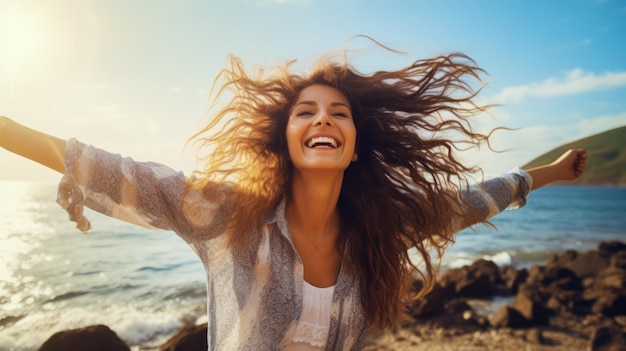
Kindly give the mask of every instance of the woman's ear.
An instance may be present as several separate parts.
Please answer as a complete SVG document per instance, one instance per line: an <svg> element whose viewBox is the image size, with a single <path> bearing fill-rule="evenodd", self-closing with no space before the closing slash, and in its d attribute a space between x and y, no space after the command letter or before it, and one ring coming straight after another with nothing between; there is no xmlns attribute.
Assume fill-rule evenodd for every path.
<svg viewBox="0 0 626 351"><path fill-rule="evenodd" d="M356 153L354 153L352 158L352 162L356 162L358 159L358 154Z"/></svg>

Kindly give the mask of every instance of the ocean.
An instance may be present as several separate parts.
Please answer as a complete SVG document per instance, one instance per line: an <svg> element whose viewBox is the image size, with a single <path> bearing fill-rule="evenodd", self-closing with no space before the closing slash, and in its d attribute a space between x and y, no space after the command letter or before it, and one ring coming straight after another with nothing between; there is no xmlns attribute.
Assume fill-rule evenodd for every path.
<svg viewBox="0 0 626 351"><path fill-rule="evenodd" d="M203 268L191 249L173 233L152 231L114 220L88 210L85 215L91 220L93 229L86 236L79 232L56 203L56 186L0 180L0 351L36 350L49 336L58 331L96 324L106 324L136 350L163 342L185 323L205 321L206 298ZM499 265L529 266L544 263L556 253L569 249L583 251L594 248L602 240L626 240L626 188L576 187L546 187L531 193L526 206L519 210L503 212L492 220L497 230L483 225L460 232L456 237L456 243L449 248L442 262L443 269L462 266L480 258L491 259Z"/></svg>

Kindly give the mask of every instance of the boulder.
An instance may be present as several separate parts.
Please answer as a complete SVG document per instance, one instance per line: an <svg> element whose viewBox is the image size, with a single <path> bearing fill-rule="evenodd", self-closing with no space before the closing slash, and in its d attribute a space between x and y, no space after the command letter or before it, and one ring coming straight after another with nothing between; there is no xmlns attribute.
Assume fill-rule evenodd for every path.
<svg viewBox="0 0 626 351"><path fill-rule="evenodd" d="M533 325L548 325L551 312L544 304L538 291L527 285L522 285L513 303L513 307Z"/></svg>
<svg viewBox="0 0 626 351"><path fill-rule="evenodd" d="M567 268L555 265L549 265L543 272L540 282L541 289L547 292L547 295L552 295L555 291L566 290L575 290L582 291L583 287L582 282L578 275L573 271Z"/></svg>
<svg viewBox="0 0 626 351"><path fill-rule="evenodd" d="M610 289L626 291L626 270L616 267L609 267L599 272L595 281L595 289Z"/></svg>
<svg viewBox="0 0 626 351"><path fill-rule="evenodd" d="M507 295L513 295L517 293L520 285L527 281L529 273L526 268L518 270L511 266L506 266L501 269L500 274L506 288Z"/></svg>
<svg viewBox="0 0 626 351"><path fill-rule="evenodd" d="M159 351L205 351L208 349L207 336L207 324L205 323L200 325L186 325L182 328L159 348Z"/></svg>
<svg viewBox="0 0 626 351"><path fill-rule="evenodd" d="M626 295L621 294L611 291L605 291L603 295L598 298L593 304L591 311L594 313L600 313L604 315L609 317L613 317L621 315L626 315Z"/></svg>
<svg viewBox="0 0 626 351"><path fill-rule="evenodd" d="M557 261L558 265L568 269L575 273L579 278L583 279L587 277L591 277L597 275L602 270L609 266L609 254L595 250L591 250L586 252L580 253L572 256L568 255Z"/></svg>
<svg viewBox="0 0 626 351"><path fill-rule="evenodd" d="M626 351L626 335L620 328L616 327L607 326L603 326L596 329L592 334L591 340L590 351Z"/></svg>
<svg viewBox="0 0 626 351"><path fill-rule="evenodd" d="M598 251L605 254L611 255L620 252L626 252L626 243L618 241L615 241L605 242L604 241L600 243L598 247Z"/></svg>
<svg viewBox="0 0 626 351"><path fill-rule="evenodd" d="M503 284L498 267L491 261L481 259L476 261L471 265L447 271L442 277L440 283L443 289L443 293L447 296L455 295L465 297L489 297L493 295L497 284Z"/></svg>
<svg viewBox="0 0 626 351"><path fill-rule="evenodd" d="M428 294L416 300L413 304L408 307L408 313L412 316L416 318L426 318L434 316L439 314L443 312L444 308L445 300L442 293L441 294L442 289L440 286L436 285Z"/></svg>
<svg viewBox="0 0 626 351"><path fill-rule="evenodd" d="M95 351L130 351L129 346L117 336L118 335L105 325L94 325L83 328L68 330L56 333L49 338L38 350L41 351L82 351L86 350Z"/></svg>
<svg viewBox="0 0 626 351"><path fill-rule="evenodd" d="M524 328L532 324L518 311L514 308L510 306L502 306L491 319L490 323L493 327L498 328L506 327L511 328Z"/></svg>
<svg viewBox="0 0 626 351"><path fill-rule="evenodd" d="M611 267L614 267L622 269L626 269L626 251L621 251L614 254L610 257L610 261L609 263Z"/></svg>

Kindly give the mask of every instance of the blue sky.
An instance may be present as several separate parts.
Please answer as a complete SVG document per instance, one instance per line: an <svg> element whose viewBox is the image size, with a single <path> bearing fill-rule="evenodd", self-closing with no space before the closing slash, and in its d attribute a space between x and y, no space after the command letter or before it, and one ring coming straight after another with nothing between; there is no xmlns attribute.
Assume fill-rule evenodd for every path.
<svg viewBox="0 0 626 351"><path fill-rule="evenodd" d="M364 33L407 55L395 55L374 50L354 62L361 71L398 68L420 58L458 51L467 54L490 74L480 101L503 104L476 121L480 130L502 125L516 130L496 133L493 139L494 147L509 150L498 155L485 150L466 154L468 162L481 164L489 174L503 172L561 144L626 124L626 2L614 0L528 1L475 1L243 0L179 1L171 0L50 0L44 1L0 0L0 113L29 126L63 138L75 137L91 144L141 160L157 161L187 171L194 167L192 150L182 151L185 140L207 121L208 93L213 79L230 52L242 58L249 68L277 65L295 57L304 71L319 55L340 51L351 36ZM1 178L56 182L60 176L0 149ZM364 40L355 40L350 47L356 50L372 46Z"/></svg>

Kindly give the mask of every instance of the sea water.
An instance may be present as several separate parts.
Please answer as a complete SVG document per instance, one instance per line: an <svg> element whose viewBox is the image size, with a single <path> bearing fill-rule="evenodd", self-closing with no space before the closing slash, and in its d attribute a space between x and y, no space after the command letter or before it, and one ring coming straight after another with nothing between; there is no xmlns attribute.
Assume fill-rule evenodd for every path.
<svg viewBox="0 0 626 351"><path fill-rule="evenodd" d="M91 220L93 229L86 235L81 234L55 202L56 186L17 182L0 182L0 351L37 349L47 338L57 331L105 323L130 345L158 345L185 323L205 321L206 298L203 268L192 250L173 233L148 230L105 217L86 209L86 216ZM479 258L491 259L498 264L522 267L544 262L555 253L568 249L583 250L593 249L601 240L626 240L626 188L564 187L546 187L530 194L526 207L515 211L505 211L492 220L497 230L482 225L459 233L456 237L456 243L449 248L442 262L444 269L468 264Z"/></svg>

